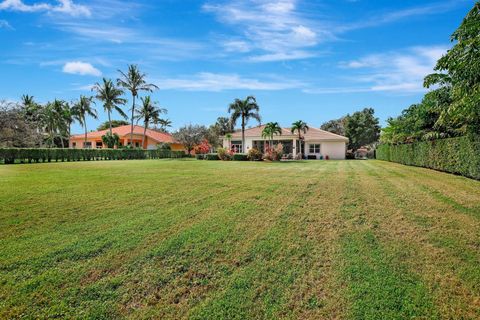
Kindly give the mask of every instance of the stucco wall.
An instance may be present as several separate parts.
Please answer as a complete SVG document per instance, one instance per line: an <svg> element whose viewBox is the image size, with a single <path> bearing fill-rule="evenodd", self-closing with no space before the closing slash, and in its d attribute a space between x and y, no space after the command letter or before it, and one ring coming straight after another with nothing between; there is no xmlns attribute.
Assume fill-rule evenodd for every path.
<svg viewBox="0 0 480 320"><path fill-rule="evenodd" d="M346 142L338 141L310 141L306 143L306 155L310 154L309 151L309 144L320 144L320 154L317 154L317 159L321 154L324 158L328 155L329 159L336 159L340 160L345 159L346 153Z"/></svg>

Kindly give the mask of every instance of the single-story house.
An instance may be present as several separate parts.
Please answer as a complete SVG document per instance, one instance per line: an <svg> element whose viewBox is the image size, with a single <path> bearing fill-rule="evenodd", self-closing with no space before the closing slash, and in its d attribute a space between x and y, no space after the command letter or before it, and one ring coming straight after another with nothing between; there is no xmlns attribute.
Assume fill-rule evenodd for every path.
<svg viewBox="0 0 480 320"><path fill-rule="evenodd" d="M281 143L284 149L284 153L294 155L298 153L300 142L302 146L302 153L307 156L314 155L318 159L322 156L331 159L345 159L346 153L346 146L349 138L329 132L311 126L305 134L302 131L302 140L299 141L298 133L292 134L290 128L282 128L282 135L274 135L273 140L274 145ZM261 137L265 125L261 125L256 127L245 129L245 149L242 145L242 131L238 130L231 134L231 140L226 136L223 137L223 147L230 148L240 153L244 152L247 153L251 148L255 148L263 152L268 144L269 139Z"/></svg>
<svg viewBox="0 0 480 320"><path fill-rule="evenodd" d="M146 138L142 147L145 149L156 149L158 144L165 143L170 144L172 150L177 151L182 151L185 149L183 145L175 141L171 134L167 133L159 132L155 130L147 129L145 135ZM106 148L102 140L102 136L108 133L109 129L106 130L96 131L87 133L87 141L85 145L85 134L72 135L69 140L69 148ZM112 132L120 137L120 146L126 146L130 144L131 134L131 125L126 125L112 128ZM140 147L142 143L142 139L144 134L144 127L136 125L134 127L132 143L135 147Z"/></svg>

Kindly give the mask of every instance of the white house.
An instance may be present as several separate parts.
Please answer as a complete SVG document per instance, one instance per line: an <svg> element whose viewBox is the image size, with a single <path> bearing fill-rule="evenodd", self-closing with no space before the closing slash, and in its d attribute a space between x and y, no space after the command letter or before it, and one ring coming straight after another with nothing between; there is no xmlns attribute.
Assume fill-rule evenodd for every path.
<svg viewBox="0 0 480 320"><path fill-rule="evenodd" d="M302 132L302 139L300 142L302 145L302 152L306 155L314 155L318 158L327 156L331 159L345 159L346 153L346 146L348 138L316 128L312 127L305 134ZM262 132L265 126L261 125L253 128L245 129L245 149L242 145L242 131L238 130L231 134L231 140L227 137L223 137L223 147L235 149L238 153L247 152L252 148L256 148L263 152L269 140L262 137ZM299 143L299 138L298 133L292 134L290 128L282 128L282 135L274 135L273 140L274 144L282 143L284 149L284 153L294 155L298 153Z"/></svg>

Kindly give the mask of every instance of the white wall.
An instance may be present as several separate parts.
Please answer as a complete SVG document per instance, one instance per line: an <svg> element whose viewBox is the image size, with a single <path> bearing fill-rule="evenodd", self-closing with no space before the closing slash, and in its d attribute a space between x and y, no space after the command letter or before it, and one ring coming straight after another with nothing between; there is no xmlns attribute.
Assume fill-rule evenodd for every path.
<svg viewBox="0 0 480 320"><path fill-rule="evenodd" d="M305 143L306 148L305 149L306 154L309 155L309 144L320 144L320 154L316 154L318 159L321 154L324 158L328 155L329 159L333 159L340 160L345 159L346 153L346 142L340 141L319 141L317 142L313 141L309 141Z"/></svg>

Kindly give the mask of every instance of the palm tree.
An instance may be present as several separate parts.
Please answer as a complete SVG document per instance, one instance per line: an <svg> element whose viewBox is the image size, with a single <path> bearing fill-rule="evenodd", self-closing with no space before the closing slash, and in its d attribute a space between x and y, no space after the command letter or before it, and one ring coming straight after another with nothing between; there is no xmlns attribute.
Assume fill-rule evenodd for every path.
<svg viewBox="0 0 480 320"><path fill-rule="evenodd" d="M301 120L299 120L293 123L292 122L291 133L294 134L296 130L298 132L299 140L299 154L302 154L301 145L302 136L301 135L302 131L305 135L309 129L308 124Z"/></svg>
<svg viewBox="0 0 480 320"><path fill-rule="evenodd" d="M231 133L227 133L225 136L225 137L228 142L228 147L230 150L231 146L232 135Z"/></svg>
<svg viewBox="0 0 480 320"><path fill-rule="evenodd" d="M129 72L125 73L120 70L117 71L121 74L121 78L117 78L117 85L131 92L132 98L131 121L131 130L130 141L133 141L134 120L135 114L135 104L139 91L153 92L154 89L158 89L157 85L146 83L146 74L140 72L137 65L128 65L128 71Z"/></svg>
<svg viewBox="0 0 480 320"><path fill-rule="evenodd" d="M265 138L269 138L270 142L270 148L272 148L273 142L273 136L277 134L280 135L282 134L282 130L278 123L279 122L270 122L266 124L262 132L262 137Z"/></svg>
<svg viewBox="0 0 480 320"><path fill-rule="evenodd" d="M44 109L43 116L45 127L49 137L49 146L53 148L55 137L59 137L62 144L62 148L64 147L63 138L62 132L64 132L67 126L65 119L65 102L60 100L55 99L54 102L49 102Z"/></svg>
<svg viewBox="0 0 480 320"><path fill-rule="evenodd" d="M144 133L142 139L142 148L145 142L146 131L151 121L152 122L159 122L161 113L167 113L167 109L157 107L156 104L158 103L151 101L151 96L141 97L142 107L136 111L135 119L136 118L138 124L138 120L142 119L144 123Z"/></svg>
<svg viewBox="0 0 480 320"><path fill-rule="evenodd" d="M111 112L114 110L118 112L121 116L127 119L128 117L125 113L120 106L126 104L126 99L121 98L124 92L120 89L116 87L110 79L103 78L103 84L96 83L92 89L92 91L96 91L96 95L95 98L103 102L104 109L108 114L108 118L110 129L110 135L113 135L112 131Z"/></svg>
<svg viewBox="0 0 480 320"><path fill-rule="evenodd" d="M231 118L232 124L235 124L238 119L241 118L242 138L242 152L246 151L245 150L245 127L248 122L251 118L256 119L260 124L261 118L258 112L260 108L256 102L256 98L252 96L248 96L245 100L237 99L229 105L228 112L232 113Z"/></svg>
<svg viewBox="0 0 480 320"><path fill-rule="evenodd" d="M168 127L172 127L172 121L168 119L158 119L157 123L160 125L160 130L164 132L167 132L167 129Z"/></svg>
<svg viewBox="0 0 480 320"><path fill-rule="evenodd" d="M34 125L37 132L39 134L43 133L43 106L35 101L33 96L27 95L22 95L21 100L24 107L24 113L26 120L30 122ZM40 141L40 148L43 144L43 137Z"/></svg>
<svg viewBox="0 0 480 320"><path fill-rule="evenodd" d="M73 107L74 111L74 119L78 121L80 125L84 127L85 131L85 135L84 146L85 148L87 141L87 129L86 116L90 116L95 119L98 118L96 110L92 106L95 102L93 101L93 97L88 97L81 95L79 100L75 103Z"/></svg>

